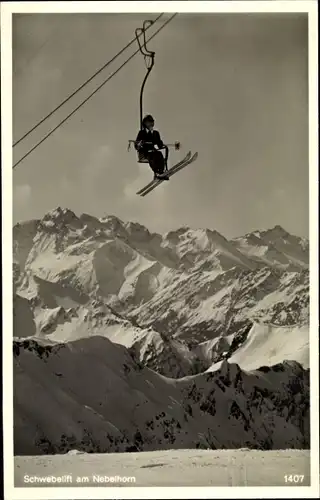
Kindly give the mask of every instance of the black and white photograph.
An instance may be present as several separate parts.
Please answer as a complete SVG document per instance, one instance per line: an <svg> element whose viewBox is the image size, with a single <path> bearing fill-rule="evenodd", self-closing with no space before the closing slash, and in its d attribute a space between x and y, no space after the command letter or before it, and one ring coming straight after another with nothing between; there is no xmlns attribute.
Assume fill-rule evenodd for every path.
<svg viewBox="0 0 320 500"><path fill-rule="evenodd" d="M6 2L1 5L3 197L4 385L5 498L12 500L58 498L219 498L318 497L319 491L317 188L317 2L280 2Z"/></svg>

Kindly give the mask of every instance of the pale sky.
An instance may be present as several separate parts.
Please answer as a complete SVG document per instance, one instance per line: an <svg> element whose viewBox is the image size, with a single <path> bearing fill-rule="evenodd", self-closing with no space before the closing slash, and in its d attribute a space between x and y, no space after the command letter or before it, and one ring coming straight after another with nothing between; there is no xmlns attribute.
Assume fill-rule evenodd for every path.
<svg viewBox="0 0 320 500"><path fill-rule="evenodd" d="M148 165L138 165L134 151L127 152L127 139L135 139L139 126L139 92L145 69L142 56L137 56L71 118L13 171L14 203L14 222L41 217L48 211L58 206L70 208L78 215L85 212L100 217L111 213L125 220L139 221L151 230L162 232L185 225L215 229L229 238L257 229L267 229L279 224L295 235L308 236L308 75L307 16L294 14L179 14L148 45L156 53L155 66L146 85L144 111L155 116L156 126L165 141L181 140L182 151L171 153L171 164L180 160L189 149L199 153L198 160L143 199L134 193L153 178ZM81 84L128 42L145 19L154 19L158 14L59 14L15 15L13 19L13 137L15 141ZM15 162L135 50L134 45L75 98L20 145L14 148Z"/></svg>

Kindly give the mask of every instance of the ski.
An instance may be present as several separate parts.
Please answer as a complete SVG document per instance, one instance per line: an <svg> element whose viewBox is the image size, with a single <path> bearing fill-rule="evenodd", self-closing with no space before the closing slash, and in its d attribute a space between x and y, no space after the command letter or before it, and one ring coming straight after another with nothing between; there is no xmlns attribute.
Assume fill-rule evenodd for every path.
<svg viewBox="0 0 320 500"><path fill-rule="evenodd" d="M196 160L198 156L198 152L196 152L192 157L187 160L180 162L171 168L167 173L168 177L170 177L177 173L179 171L186 167L188 165L192 163ZM157 178L156 182L149 187L144 189L140 195L144 196L151 192L152 191L159 185L166 180L158 179Z"/></svg>
<svg viewBox="0 0 320 500"><path fill-rule="evenodd" d="M170 168L167 172L168 174L183 164L191 158L191 151L189 151L185 157L179 162ZM153 179L153 180L141 189L135 194L140 195L138 194L142 195L143 192L148 189L152 186L160 181L160 179Z"/></svg>

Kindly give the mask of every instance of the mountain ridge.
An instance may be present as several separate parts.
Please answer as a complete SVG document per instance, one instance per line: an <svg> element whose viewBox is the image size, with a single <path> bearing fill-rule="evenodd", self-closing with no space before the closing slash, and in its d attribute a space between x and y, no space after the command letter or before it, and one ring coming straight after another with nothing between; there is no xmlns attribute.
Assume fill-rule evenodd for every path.
<svg viewBox="0 0 320 500"><path fill-rule="evenodd" d="M246 447L260 449L308 448L309 444L308 415L309 408L308 373L298 362L283 363L251 372L243 372L238 365L224 361L215 371L182 378L177 380L168 378L136 363L126 348L103 337L95 337L52 346L43 346L38 340L14 340L15 393L15 454L63 453L75 449L94 452L135 451L148 451L156 449L197 448L213 449ZM38 395L30 400L30 393ZM37 405L41 401L41 412Z"/></svg>

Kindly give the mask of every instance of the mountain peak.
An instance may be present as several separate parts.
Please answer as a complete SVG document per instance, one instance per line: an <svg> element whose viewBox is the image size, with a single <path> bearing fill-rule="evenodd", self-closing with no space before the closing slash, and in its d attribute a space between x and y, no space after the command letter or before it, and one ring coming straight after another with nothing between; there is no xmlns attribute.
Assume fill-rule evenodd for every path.
<svg viewBox="0 0 320 500"><path fill-rule="evenodd" d="M128 222L124 225L127 230L131 233L137 233L150 234L150 231L145 226L140 224L140 223L133 221L129 222Z"/></svg>
<svg viewBox="0 0 320 500"><path fill-rule="evenodd" d="M73 219L77 219L77 217L74 212L67 208L63 208L59 206L57 208L53 209L46 213L42 220L47 220L51 219L52 220L69 219L69 218Z"/></svg>
<svg viewBox="0 0 320 500"><path fill-rule="evenodd" d="M279 225L275 225L272 229L266 231L265 233L268 234L272 234L276 236L285 237L286 237L290 235L283 227Z"/></svg>
<svg viewBox="0 0 320 500"><path fill-rule="evenodd" d="M289 234L283 227L279 225L276 225L272 228L261 230L255 230L245 234L245 237L250 239L251 238L262 238L266 236L279 237L286 237L290 236L290 232ZM236 240L243 237L241 236L240 236L237 238L233 238Z"/></svg>
<svg viewBox="0 0 320 500"><path fill-rule="evenodd" d="M102 222L116 222L122 224L124 224L124 222L118 217L113 214L108 214L98 219Z"/></svg>

